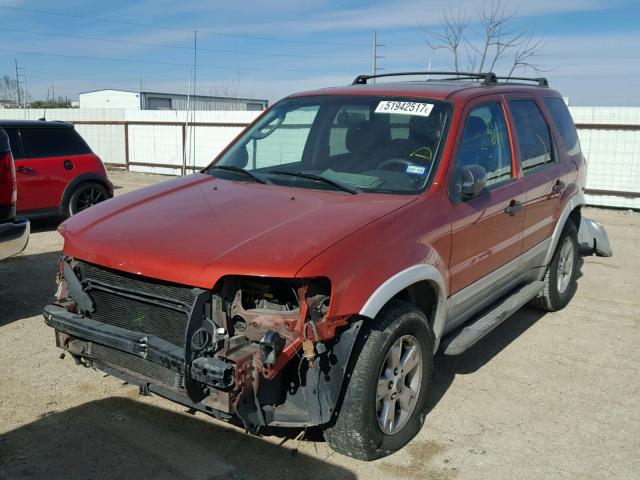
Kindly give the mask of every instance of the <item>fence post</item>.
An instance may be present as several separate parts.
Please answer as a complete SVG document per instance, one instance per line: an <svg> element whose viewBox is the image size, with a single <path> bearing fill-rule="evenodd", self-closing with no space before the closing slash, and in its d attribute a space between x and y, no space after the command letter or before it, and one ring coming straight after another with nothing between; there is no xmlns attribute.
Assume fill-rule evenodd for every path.
<svg viewBox="0 0 640 480"><path fill-rule="evenodd" d="M128 122L124 122L124 133L125 155L125 159L126 171L130 171L129 158L129 126Z"/></svg>
<svg viewBox="0 0 640 480"><path fill-rule="evenodd" d="M183 153L182 172L182 176L186 175L186 123L182 124L182 147Z"/></svg>

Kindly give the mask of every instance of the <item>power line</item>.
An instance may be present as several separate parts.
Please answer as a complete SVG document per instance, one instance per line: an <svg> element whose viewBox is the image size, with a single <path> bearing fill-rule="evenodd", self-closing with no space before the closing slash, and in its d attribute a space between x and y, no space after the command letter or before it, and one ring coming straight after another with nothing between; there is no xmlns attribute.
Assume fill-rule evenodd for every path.
<svg viewBox="0 0 640 480"><path fill-rule="evenodd" d="M5 31L21 33L32 34L47 36L54 36L77 39L100 41L104 42L135 45L176 49L193 51L193 47L176 45L136 41L116 39L110 39L90 36L76 35L54 32L45 32L29 30L8 28L3 26L0 31ZM286 57L305 58L335 58L335 56L323 55L306 55L268 52L258 52L234 50L221 49L198 47L198 51L204 51L218 53L225 53L245 55ZM347 59L354 59L357 57L341 57Z"/></svg>
<svg viewBox="0 0 640 480"><path fill-rule="evenodd" d="M154 61L126 59L107 57L101 57L74 55L59 54L30 51L24 51L0 49L1 53L55 57L76 59L127 63L187 67L193 67L193 64L185 63L162 62ZM299 72L314 72L314 73L331 71L352 72L353 68L345 69L288 69L278 68L260 67L238 66L238 67L218 65L199 65L200 68L214 69L264 71Z"/></svg>
<svg viewBox="0 0 640 480"><path fill-rule="evenodd" d="M187 32L192 33L194 30L165 26L159 26L151 24L105 18L80 15L27 8L0 4L0 8L11 10L38 14L94 21L108 23L143 27L164 30ZM218 32L213 31L199 30L199 32L206 35L257 40L299 44L331 45L332 46L349 46L362 47L367 45L361 44L335 42L328 42L286 39L282 38L235 34Z"/></svg>

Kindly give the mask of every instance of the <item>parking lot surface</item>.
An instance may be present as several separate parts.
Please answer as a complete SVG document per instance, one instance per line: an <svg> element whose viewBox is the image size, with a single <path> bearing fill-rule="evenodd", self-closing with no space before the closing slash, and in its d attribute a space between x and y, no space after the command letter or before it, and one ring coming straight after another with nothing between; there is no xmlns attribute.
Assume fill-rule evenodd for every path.
<svg viewBox="0 0 640 480"><path fill-rule="evenodd" d="M289 478L302 479L556 479L640 479L640 254L640 213L586 208L583 213L605 224L614 250L613 258L588 257L584 262L577 295L565 310L550 315L528 308L521 311L464 354L456 357L437 356L430 401L431 408L421 432L403 451L369 464L334 454L314 431L301 441L279 435L258 438L203 414L191 415L184 408L159 397L139 397L137 388L93 370L74 365L70 356L60 360L51 329L44 324L40 310L54 295L54 279L62 245L55 220L34 220L30 244L24 253L0 264L0 479L113 479L120 478L199 479ZM117 195L167 178L158 176L112 172Z"/></svg>

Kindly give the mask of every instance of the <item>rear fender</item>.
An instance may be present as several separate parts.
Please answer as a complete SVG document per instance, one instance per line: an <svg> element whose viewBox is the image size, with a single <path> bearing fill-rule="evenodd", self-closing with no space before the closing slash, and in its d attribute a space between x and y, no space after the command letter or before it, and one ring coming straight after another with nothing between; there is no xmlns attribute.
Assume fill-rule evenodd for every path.
<svg viewBox="0 0 640 480"><path fill-rule="evenodd" d="M584 195L581 191L570 198L561 213L551 238L551 242L543 263L545 268L541 268L538 276L538 280L542 280L546 272L546 267L550 263L565 225L571 213L577 208L585 204Z"/></svg>

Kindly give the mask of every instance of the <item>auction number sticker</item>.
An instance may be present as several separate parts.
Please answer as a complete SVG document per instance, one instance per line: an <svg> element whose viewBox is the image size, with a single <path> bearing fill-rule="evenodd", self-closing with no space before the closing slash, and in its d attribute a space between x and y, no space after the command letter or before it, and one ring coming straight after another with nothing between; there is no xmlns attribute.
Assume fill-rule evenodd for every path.
<svg viewBox="0 0 640 480"><path fill-rule="evenodd" d="M435 104L414 102L398 101L381 101L376 108L375 113L389 113L420 116L428 117L433 109L434 105Z"/></svg>

